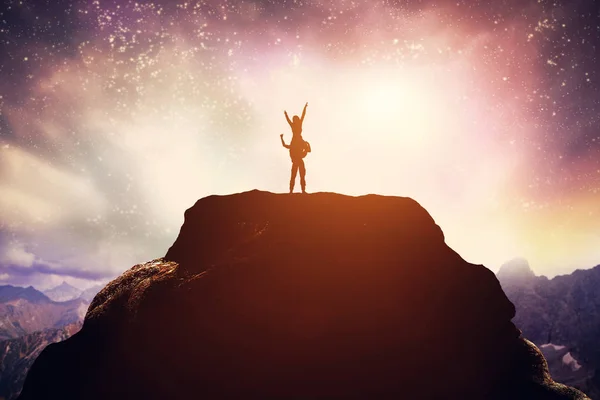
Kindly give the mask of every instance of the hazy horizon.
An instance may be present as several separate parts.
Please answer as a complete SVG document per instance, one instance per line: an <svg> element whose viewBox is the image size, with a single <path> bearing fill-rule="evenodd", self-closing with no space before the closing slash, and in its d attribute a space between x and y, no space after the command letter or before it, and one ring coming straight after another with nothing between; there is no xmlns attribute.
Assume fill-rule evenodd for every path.
<svg viewBox="0 0 600 400"><path fill-rule="evenodd" d="M152 260L163 256L172 243L170 242L162 254L151 256L145 258L141 257L139 261L135 261L113 276L108 276L102 279L84 279L73 277L66 275L58 275L53 279L46 279L32 285L29 281L19 282L7 282L0 279L0 285L9 285L25 287L31 286L38 290L43 292L58 286L65 282L81 290L85 290L93 286L99 285L103 286L123 272L137 264ZM528 262L531 268L537 276L546 276L550 279L562 275L567 275L578 269L591 269L599 265L600 262L587 265L572 266L572 269L567 267L565 272L550 275L543 272L543 266L532 264L528 258L518 254L506 258L498 264L494 265L484 264L487 268L496 273L503 264L519 258L524 259ZM445 236L447 244L456 251L467 261L475 264L483 264L475 259L470 259L458 250L458 248L449 243L448 236L445 231L443 226L441 226ZM227 195L231 193L212 193L216 195ZM179 232L179 228L173 236L173 242ZM377 193L366 193L364 194L353 194L357 196ZM183 212L181 220L183 224ZM434 222L439 225L439 221Z"/></svg>

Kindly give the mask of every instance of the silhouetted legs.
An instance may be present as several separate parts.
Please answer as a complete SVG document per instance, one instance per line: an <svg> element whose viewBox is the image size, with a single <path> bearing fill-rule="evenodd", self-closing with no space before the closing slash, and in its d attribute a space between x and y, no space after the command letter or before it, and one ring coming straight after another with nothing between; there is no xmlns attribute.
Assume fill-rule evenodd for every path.
<svg viewBox="0 0 600 400"><path fill-rule="evenodd" d="M290 193L292 193L294 188L296 176L299 169L300 172L300 180L302 191L305 194L306 183L305 178L306 172L305 165L303 159L293 160L290 183Z"/></svg>
<svg viewBox="0 0 600 400"><path fill-rule="evenodd" d="M300 174L300 180L302 192L305 193L306 189L306 183L305 179L306 173L305 165L303 160L300 160L299 166Z"/></svg>

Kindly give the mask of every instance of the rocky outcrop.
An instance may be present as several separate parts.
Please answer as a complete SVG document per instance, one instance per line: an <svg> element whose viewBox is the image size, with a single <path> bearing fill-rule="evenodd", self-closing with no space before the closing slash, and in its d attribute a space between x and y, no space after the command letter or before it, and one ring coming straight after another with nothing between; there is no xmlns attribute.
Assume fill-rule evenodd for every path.
<svg viewBox="0 0 600 400"><path fill-rule="evenodd" d="M594 391L590 386L592 373L591 375L589 369L582 366L577 359L574 358L570 351L569 347L562 345L557 345L551 343L540 345L539 347L547 362L550 371L554 380L578 388L593 398L598 398L598 393Z"/></svg>
<svg viewBox="0 0 600 400"><path fill-rule="evenodd" d="M185 213L185 222L176 241L164 258L133 267L108 285L93 299L82 330L66 341L48 346L31 368L20 399L55 399L314 398L527 399L584 399L583 393L553 382L543 356L533 344L523 339L511 321L515 311L493 273L484 267L468 263L445 244L443 233L427 212L412 199L376 196L349 197L336 194L280 195L255 191L228 196L213 196L202 199Z"/></svg>

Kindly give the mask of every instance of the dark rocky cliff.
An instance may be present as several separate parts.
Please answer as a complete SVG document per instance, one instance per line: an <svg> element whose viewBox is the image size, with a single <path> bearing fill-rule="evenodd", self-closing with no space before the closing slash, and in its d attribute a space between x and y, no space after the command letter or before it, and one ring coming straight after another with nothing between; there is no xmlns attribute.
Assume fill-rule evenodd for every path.
<svg viewBox="0 0 600 400"><path fill-rule="evenodd" d="M201 200L185 213L185 222L176 241L164 258L135 266L109 285L94 298L81 331L66 341L48 346L34 364L27 379L20 399L106 399L279 398L564 399L586 398L579 391L554 383L547 372L545 361L535 346L522 338L511 321L515 311L492 272L482 266L469 264L445 244L442 232L427 212L410 198L373 196L352 197L335 194L281 195L255 191L228 196L212 196Z"/></svg>

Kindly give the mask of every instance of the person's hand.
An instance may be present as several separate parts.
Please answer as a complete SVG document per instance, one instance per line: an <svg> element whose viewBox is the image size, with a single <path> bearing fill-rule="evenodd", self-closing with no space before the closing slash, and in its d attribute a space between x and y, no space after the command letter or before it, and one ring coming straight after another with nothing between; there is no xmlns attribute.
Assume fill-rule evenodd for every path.
<svg viewBox="0 0 600 400"><path fill-rule="evenodd" d="M284 134L280 134L280 137L283 138Z"/></svg>
<svg viewBox="0 0 600 400"><path fill-rule="evenodd" d="M287 115L287 111L284 110L284 114Z"/></svg>
<svg viewBox="0 0 600 400"><path fill-rule="evenodd" d="M308 105L308 102L306 102L305 107L305 109Z"/></svg>

